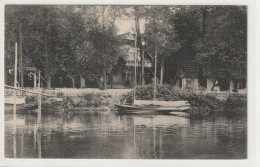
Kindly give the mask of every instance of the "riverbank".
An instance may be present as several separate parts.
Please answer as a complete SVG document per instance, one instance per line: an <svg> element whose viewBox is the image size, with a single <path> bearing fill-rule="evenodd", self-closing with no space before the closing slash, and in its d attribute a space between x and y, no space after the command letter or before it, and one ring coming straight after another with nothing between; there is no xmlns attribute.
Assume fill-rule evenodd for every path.
<svg viewBox="0 0 260 167"><path fill-rule="evenodd" d="M105 112L116 111L115 104L119 104L121 96L116 96L97 94L89 93L80 95L78 96L72 95L68 96L61 93L56 97L42 97L42 101L41 110L42 114L48 114L60 112L88 112L90 113ZM21 110L24 112L36 113L38 112L38 108L37 103L38 97L34 96L27 96L25 100L27 104L34 104L34 106L32 107L24 107L28 109L29 110Z"/></svg>
<svg viewBox="0 0 260 167"><path fill-rule="evenodd" d="M43 113L61 112L105 112L116 111L115 104L124 103L133 103L133 91L129 90L108 90L104 91L100 90L95 91L88 89L80 92L81 89L76 90L78 91L67 89L69 90L63 89L59 91L51 91L52 95L55 92L57 97L43 97L42 103L42 107ZM195 118L196 119L209 116L221 116L246 115L247 111L247 96L239 94L231 94L223 100L221 100L213 94L209 94L203 90L197 91L190 89L177 89L170 85L163 85L157 87L157 92L156 97L158 100L171 101L184 100L188 101L191 106L190 110L188 111L191 118ZM147 85L145 86L141 86L136 88L136 99L141 100L153 100L153 85ZM26 103L37 102L37 97L33 96L27 96L26 99Z"/></svg>

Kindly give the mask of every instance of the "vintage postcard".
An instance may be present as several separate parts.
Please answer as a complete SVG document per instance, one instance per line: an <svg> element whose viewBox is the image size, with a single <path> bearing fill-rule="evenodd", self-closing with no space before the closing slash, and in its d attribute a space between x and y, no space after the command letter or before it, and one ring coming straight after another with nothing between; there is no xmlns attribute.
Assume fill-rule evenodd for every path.
<svg viewBox="0 0 260 167"><path fill-rule="evenodd" d="M246 3L218 4L175 4L170 2L166 4L148 3L141 4L137 3L128 4L81 2L73 4L63 3L9 3L5 1L2 6L3 48L3 105L3 155L4 165L33 165L30 161L39 161L39 165L72 165L79 161L79 166L100 161L104 165L111 160L119 165L127 160L126 166L144 166L149 164L168 165L175 163L179 165L191 165L194 160L203 160L207 164L231 161L233 165L247 163L254 164L250 160L248 128L250 125L248 93L249 88L249 21L250 5Z"/></svg>

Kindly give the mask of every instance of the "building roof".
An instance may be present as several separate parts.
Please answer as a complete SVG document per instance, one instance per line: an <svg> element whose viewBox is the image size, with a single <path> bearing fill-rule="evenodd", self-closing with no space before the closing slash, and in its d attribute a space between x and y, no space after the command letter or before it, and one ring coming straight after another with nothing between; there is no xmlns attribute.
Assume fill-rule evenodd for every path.
<svg viewBox="0 0 260 167"><path fill-rule="evenodd" d="M23 67L24 70L31 71L37 71L35 72L41 71L35 67Z"/></svg>
<svg viewBox="0 0 260 167"><path fill-rule="evenodd" d="M135 34L129 32L127 33L126 33L118 35L120 37L124 39L131 40L135 40L136 36Z"/></svg>

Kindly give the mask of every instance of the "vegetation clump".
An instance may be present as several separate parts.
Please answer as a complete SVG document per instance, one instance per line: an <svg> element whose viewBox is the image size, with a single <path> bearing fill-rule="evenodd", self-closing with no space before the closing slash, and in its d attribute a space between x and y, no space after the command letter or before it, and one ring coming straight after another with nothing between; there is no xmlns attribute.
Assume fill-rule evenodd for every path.
<svg viewBox="0 0 260 167"><path fill-rule="evenodd" d="M161 86L157 86L156 99L160 101L170 101L187 100L191 105L192 106L200 106L204 104L206 104L210 106L214 106L214 104L213 103L218 101L215 96L208 95L202 91L198 91L190 90L189 88L181 89L175 87L170 85L163 85ZM151 85L147 85L145 86L141 86L136 88L136 99L139 100L152 100L153 98L153 86ZM130 93L123 97L122 101L124 101L127 103L133 103L133 92Z"/></svg>
<svg viewBox="0 0 260 167"><path fill-rule="evenodd" d="M225 103L225 110L229 111L227 113L228 116L237 115L246 115L247 107L247 96L245 95L235 94L233 95L228 97Z"/></svg>
<svg viewBox="0 0 260 167"><path fill-rule="evenodd" d="M169 85L163 85L161 86L157 86L156 99L160 101L174 101L183 100L188 101L191 107L190 112L191 117L195 117L199 116L204 115L205 110L209 110L211 114L220 115L230 115L240 113L245 113L246 109L246 98L242 95L230 95L225 102L218 99L214 95L208 94L201 88L194 90L194 87L186 87L182 89L179 89L173 86ZM141 86L136 88L136 100L153 100L153 85L147 85L145 86ZM122 103L126 103L133 104L134 95L133 97L134 91L124 96L121 100Z"/></svg>
<svg viewBox="0 0 260 167"><path fill-rule="evenodd" d="M111 96L104 96L100 94L92 94L88 93L90 94L84 94L80 96L64 96L63 95L62 100L57 101L57 99L53 98L48 99L47 101L43 102L42 107L44 110L49 111L71 111L82 110L86 111L99 110L106 110L106 111L111 108Z"/></svg>
<svg viewBox="0 0 260 167"><path fill-rule="evenodd" d="M25 101L26 104L30 103L34 103L37 102L38 97L36 96L26 96Z"/></svg>

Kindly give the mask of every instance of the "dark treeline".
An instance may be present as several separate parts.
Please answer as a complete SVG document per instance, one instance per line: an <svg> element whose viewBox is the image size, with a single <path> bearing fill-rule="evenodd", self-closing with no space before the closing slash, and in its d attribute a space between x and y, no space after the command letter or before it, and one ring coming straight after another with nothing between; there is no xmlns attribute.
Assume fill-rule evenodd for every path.
<svg viewBox="0 0 260 167"><path fill-rule="evenodd" d="M164 7L151 7L150 17L147 22L145 32L148 39L148 49L150 48L151 52L154 52L154 48L157 44L161 73L158 73L158 79L160 75L161 84L163 82L163 77L169 84L173 79L179 65L186 60L196 60L202 64L204 77L215 79L220 79L224 77L246 77L247 61L247 8L243 6L182 6ZM164 70L167 75L164 78Z"/></svg>
<svg viewBox="0 0 260 167"><path fill-rule="evenodd" d="M5 8L5 66L14 67L14 48L15 42L18 42L20 54L22 53L24 66L30 66L38 68L42 71L42 75L47 81L47 87L50 88L53 82L58 83L61 79L65 80L74 76L98 78L104 77L104 88L106 88L106 75L111 72L120 57L126 53L121 49L116 26L115 21L121 17L126 16L134 19L136 24L135 29L137 33L137 44L141 51L143 50L153 57L155 52L155 47L157 47L158 53L158 68L161 72L157 73L162 85L163 82L172 83L179 64L186 60L198 60L203 66L204 70L203 76L218 79L227 75L232 78L238 76L246 76L247 52L247 8L244 6L55 6L35 5L31 6L19 5L7 5ZM140 27L139 23L141 19L145 19L145 29L144 34L140 34ZM142 45L142 41L145 41L145 46Z"/></svg>
<svg viewBox="0 0 260 167"><path fill-rule="evenodd" d="M5 29L6 27L5 36L5 63L13 66L14 60L14 44L22 39L23 42L18 44L22 49L24 66L31 66L36 67L42 71L44 76L48 82L47 87L51 87L52 80L71 78L76 75L80 75L84 77L90 76L93 77L102 75L110 71L120 53L119 42L114 24L114 21L117 14L116 9L112 7L107 8L106 6L6 6Z"/></svg>

